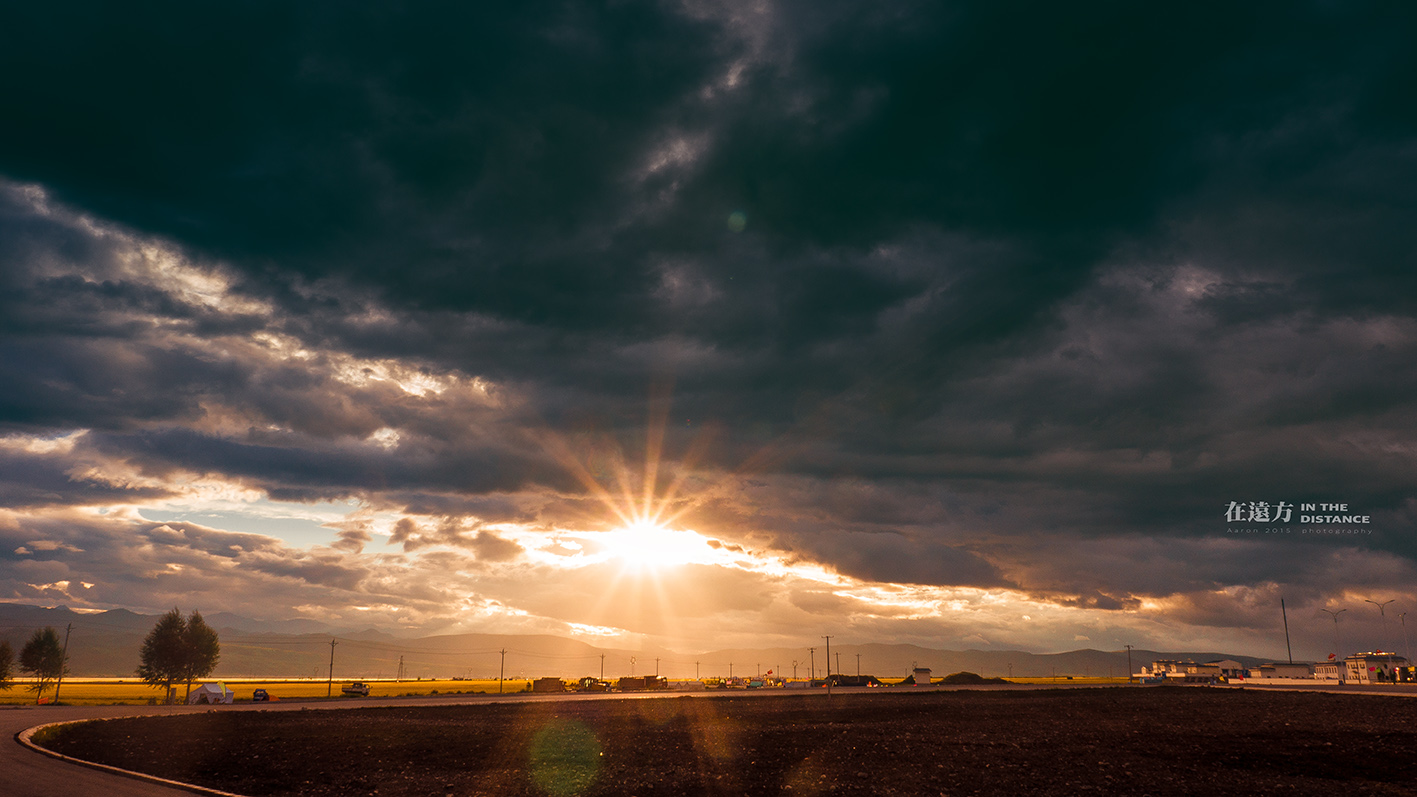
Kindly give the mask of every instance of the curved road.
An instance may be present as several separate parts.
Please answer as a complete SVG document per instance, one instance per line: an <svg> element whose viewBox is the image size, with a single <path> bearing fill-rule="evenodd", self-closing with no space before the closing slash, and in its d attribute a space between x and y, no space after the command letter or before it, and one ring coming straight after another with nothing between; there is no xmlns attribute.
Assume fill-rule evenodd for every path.
<svg viewBox="0 0 1417 797"><path fill-rule="evenodd" d="M236 704L215 708L207 706L48 706L0 707L0 732L13 739L23 730L46 723L128 716L159 716L210 711L338 709L378 706L403 706L475 704L561 700L636 699L675 696L755 696L822 695L822 691L764 689L751 691L677 692L654 692L600 695L551 694L476 695L300 701L290 700L258 704ZM110 773L39 754L17 743L0 743L0 795L7 797L67 797L100 794L113 797L177 797L191 792ZM1247 683L1239 686L1255 689L1297 689L1348 694L1362 693L1417 697L1417 689L1389 686L1288 685ZM1088 688L1096 687L1043 684L1002 686L944 687L951 689L1011 689ZM843 688L837 692L873 692L864 688Z"/></svg>
<svg viewBox="0 0 1417 797"><path fill-rule="evenodd" d="M630 699L685 695L708 696L725 693L648 692L644 693L599 695L545 694L474 695L327 700L284 700L270 703L211 706L0 706L0 732L11 739L10 743L0 742L0 795L7 797L73 797L77 795L104 795L108 797L172 797L190 795L189 791L139 780L40 754L18 743L16 736L26 729L47 723L131 716L160 716L211 711L341 709L381 706L401 706L475 704L577 699ZM741 696L750 693L735 691L727 694Z"/></svg>

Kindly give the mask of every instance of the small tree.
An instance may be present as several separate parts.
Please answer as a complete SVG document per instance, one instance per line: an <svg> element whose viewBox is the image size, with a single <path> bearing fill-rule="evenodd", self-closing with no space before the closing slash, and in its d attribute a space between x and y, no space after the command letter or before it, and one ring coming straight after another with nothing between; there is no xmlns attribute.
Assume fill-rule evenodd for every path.
<svg viewBox="0 0 1417 797"><path fill-rule="evenodd" d="M35 677L35 684L32 688L37 694L37 702L50 681L57 679L66 671L65 655L56 631L51 626L36 631L23 648L19 658L21 669Z"/></svg>
<svg viewBox="0 0 1417 797"><path fill-rule="evenodd" d="M183 634L184 662L184 676L187 687L187 697L190 698L192 681L208 676L215 668L220 658L220 648L218 635L215 630L206 624L199 612L194 610L187 620Z"/></svg>
<svg viewBox="0 0 1417 797"><path fill-rule="evenodd" d="M140 654L140 663L135 673L153 687L165 687L165 701L170 704L173 696L173 683L183 680L187 671L187 661L184 638L187 625L179 610L175 608L160 618L143 642Z"/></svg>
<svg viewBox="0 0 1417 797"><path fill-rule="evenodd" d="M12 686L14 671L14 658L13 651L8 641L0 641L0 690L9 690Z"/></svg>

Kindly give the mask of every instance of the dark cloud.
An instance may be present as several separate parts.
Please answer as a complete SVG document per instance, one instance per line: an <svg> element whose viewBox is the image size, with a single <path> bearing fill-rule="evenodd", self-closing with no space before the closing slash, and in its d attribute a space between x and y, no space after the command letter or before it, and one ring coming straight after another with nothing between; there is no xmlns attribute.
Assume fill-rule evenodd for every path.
<svg viewBox="0 0 1417 797"><path fill-rule="evenodd" d="M527 552L492 526L599 529L619 523L588 479L618 499L643 478L645 451L664 453L659 488L679 479L678 521L747 551L758 545L874 582L1016 590L1055 605L1118 613L1163 597L1194 624L1220 623L1207 594L1280 585L1317 602L1349 581L1409 591L1415 521L1412 357L1417 340L1411 187L1417 178L1412 11L1358 3L1057 7L1037 3L867 6L817 3L386 8L364 5L115 8L78 2L0 10L0 28L26 31L0 53L12 123L0 127L0 381L0 503L11 510L133 504L180 495L182 480L211 479L292 501L354 498L403 518L389 529L350 520L324 553L263 553L242 565L256 576L358 593L381 581L351 559L386 557L379 533L413 557L456 556L511 567ZM1372 536L1264 542L1227 537L1227 502L1346 501L1374 517ZM24 585L65 581L54 561L25 558ZM221 556L189 529L152 543ZM1367 579L1346 561L1401 563ZM83 430L67 448L41 444Z"/></svg>

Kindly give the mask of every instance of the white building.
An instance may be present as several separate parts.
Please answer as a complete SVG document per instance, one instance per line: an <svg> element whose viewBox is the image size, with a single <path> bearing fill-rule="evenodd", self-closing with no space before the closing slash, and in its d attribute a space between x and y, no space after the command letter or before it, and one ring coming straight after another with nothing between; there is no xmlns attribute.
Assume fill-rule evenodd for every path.
<svg viewBox="0 0 1417 797"><path fill-rule="evenodd" d="M1398 668L1408 667L1408 661L1405 657L1392 653L1377 651L1350 655L1344 660L1345 668L1345 682L1350 683L1392 683L1398 680Z"/></svg>
<svg viewBox="0 0 1417 797"><path fill-rule="evenodd" d="M1344 677L1346 668L1344 663L1336 660L1330 660L1316 663L1314 669L1314 676L1315 680L1344 682Z"/></svg>

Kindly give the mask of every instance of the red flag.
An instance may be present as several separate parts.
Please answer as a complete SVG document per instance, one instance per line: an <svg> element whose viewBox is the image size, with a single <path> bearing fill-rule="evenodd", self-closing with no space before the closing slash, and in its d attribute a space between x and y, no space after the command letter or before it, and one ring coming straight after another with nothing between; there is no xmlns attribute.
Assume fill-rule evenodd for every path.
<svg viewBox="0 0 1417 797"><path fill-rule="evenodd" d="M770 669L766 674L768 675L772 675L773 674L773 670Z"/></svg>
<svg viewBox="0 0 1417 797"><path fill-rule="evenodd" d="M1336 658L1336 654L1332 654L1327 655L1329 660L1333 660Z"/></svg>

